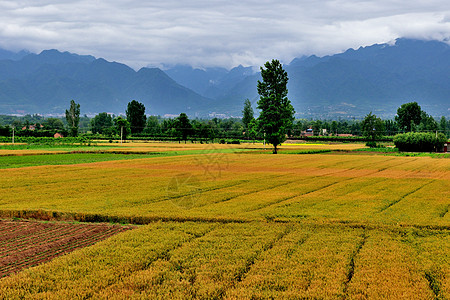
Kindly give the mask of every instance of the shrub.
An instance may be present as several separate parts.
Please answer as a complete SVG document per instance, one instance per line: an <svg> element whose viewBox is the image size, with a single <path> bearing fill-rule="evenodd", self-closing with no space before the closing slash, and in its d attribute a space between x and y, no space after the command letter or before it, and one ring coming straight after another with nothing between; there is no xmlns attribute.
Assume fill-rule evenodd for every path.
<svg viewBox="0 0 450 300"><path fill-rule="evenodd" d="M395 135L393 140L395 145L400 151L419 152L432 152L439 151L447 140L444 134L440 133L436 136L436 134L432 133L420 133L410 132L408 133Z"/></svg>
<svg viewBox="0 0 450 300"><path fill-rule="evenodd" d="M366 143L366 147L367 146L371 148L375 148L377 147L377 143L374 141L369 141Z"/></svg>

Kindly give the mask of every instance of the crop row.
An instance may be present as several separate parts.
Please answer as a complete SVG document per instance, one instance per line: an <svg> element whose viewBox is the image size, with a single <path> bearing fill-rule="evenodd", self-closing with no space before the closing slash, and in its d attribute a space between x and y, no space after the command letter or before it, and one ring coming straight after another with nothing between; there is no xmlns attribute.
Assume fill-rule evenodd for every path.
<svg viewBox="0 0 450 300"><path fill-rule="evenodd" d="M19 247L26 245L34 245L33 241L39 241L46 242L52 239L58 239L64 236L78 234L78 232L82 230L87 231L92 230L88 227L84 226L72 226L68 225L52 226L51 225L46 228L32 230L28 230L25 232L17 232L16 235L3 240L0 245L2 245L3 249L0 253L9 251L8 246Z"/></svg>
<svg viewBox="0 0 450 300"><path fill-rule="evenodd" d="M63 240L61 244L51 245L45 245L44 243L40 243L33 247L32 251L27 251L26 258L17 258L21 253L14 252L14 258L15 260L4 263L5 265L0 268L0 274L4 273L6 275L11 272L14 272L23 268L35 265L49 260L61 254L73 251L73 250L90 245L98 241L106 238L115 233L115 230L110 229L105 232L97 233L96 234L80 238L73 237L68 240L67 239Z"/></svg>
<svg viewBox="0 0 450 300"><path fill-rule="evenodd" d="M0 221L0 229L9 227L14 224L19 230L14 231L14 236L10 235L2 241L2 247L0 253L0 277L20 270L26 267L36 265L60 255L85 246L91 245L110 236L128 229L131 227L104 225L65 224L49 223L44 224L37 222Z"/></svg>
<svg viewBox="0 0 450 300"><path fill-rule="evenodd" d="M277 223L254 222L238 224L190 223L154 223L116 236L92 246L59 258L39 267L0 280L0 293L8 298L78 298L89 297L101 299L145 298L212 299L323 298L333 299L342 298L355 299L368 298L447 299L450 295L450 264L446 252L450 245L450 233L444 230L436 231L429 230L375 229L342 225Z"/></svg>
<svg viewBox="0 0 450 300"><path fill-rule="evenodd" d="M109 226L96 226L94 227L90 225L75 225L75 226L67 224L61 225L57 224L60 226L51 226L53 227L51 231L47 230L42 231L35 234L28 234L14 238L9 239L0 253L9 252L10 248L14 248L16 253L18 249L25 250L30 247L33 247L40 244L50 243L56 241L58 241L67 237L78 236L76 237L82 238L86 235L89 236L96 233L101 232L105 232L111 230L120 230L120 228L112 228Z"/></svg>

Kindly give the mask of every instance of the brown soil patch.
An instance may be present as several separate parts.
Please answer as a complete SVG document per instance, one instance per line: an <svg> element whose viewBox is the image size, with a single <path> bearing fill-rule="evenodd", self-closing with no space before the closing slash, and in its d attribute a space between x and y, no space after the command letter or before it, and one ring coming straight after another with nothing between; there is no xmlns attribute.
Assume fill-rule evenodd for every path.
<svg viewBox="0 0 450 300"><path fill-rule="evenodd" d="M89 224L47 223L36 221L22 221L0 220L0 278L20 271L20 270L46 262L56 257L93 244L120 232L132 229L132 226L125 226L105 224Z"/></svg>

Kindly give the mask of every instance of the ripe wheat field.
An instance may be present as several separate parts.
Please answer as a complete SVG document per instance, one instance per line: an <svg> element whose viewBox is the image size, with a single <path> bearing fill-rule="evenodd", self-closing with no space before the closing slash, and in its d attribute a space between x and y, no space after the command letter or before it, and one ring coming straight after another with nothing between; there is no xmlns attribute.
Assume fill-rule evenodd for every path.
<svg viewBox="0 0 450 300"><path fill-rule="evenodd" d="M278 155L267 154L258 144L238 145L216 145L153 143L131 143L122 146L129 154L109 159L110 153L85 153L95 157L79 161L75 156L57 160L59 154L45 155L34 149L35 165L28 163L23 166L12 150L0 157L0 164L8 162L12 167L0 168L0 214L4 219L33 217L46 220L103 222L110 221L138 224L134 229L121 232L95 244L0 279L0 295L7 299L271 299L325 298L330 299L450 299L450 160L446 158L392 156L350 151L363 146L352 144L330 145L284 145ZM117 152L120 146L105 152Z"/></svg>

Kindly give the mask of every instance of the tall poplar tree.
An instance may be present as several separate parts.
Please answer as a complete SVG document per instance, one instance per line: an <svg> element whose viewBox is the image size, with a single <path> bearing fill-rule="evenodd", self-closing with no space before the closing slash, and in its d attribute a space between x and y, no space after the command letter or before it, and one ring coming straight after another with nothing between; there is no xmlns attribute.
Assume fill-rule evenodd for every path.
<svg viewBox="0 0 450 300"><path fill-rule="evenodd" d="M70 106L69 110L65 111L66 118L69 128L69 132L70 136L76 137L78 134L78 130L80 118L80 104L76 104L74 100L71 100Z"/></svg>
<svg viewBox="0 0 450 300"><path fill-rule="evenodd" d="M130 124L131 128L131 133L139 133L143 131L145 127L146 123L145 107L144 104L140 103L136 100L132 100L132 101L128 103L126 113L127 119Z"/></svg>
<svg viewBox="0 0 450 300"><path fill-rule="evenodd" d="M277 147L286 140L286 134L289 128L291 128L293 123L295 111L290 101L287 97L288 92L287 87L288 77L287 73L283 68L281 64L278 60L273 60L270 62L266 62L264 66L260 68L261 70L262 81L258 81L257 90L260 97L257 108L261 110L258 120L261 128L263 131L268 142L273 145L273 153L277 154Z"/></svg>
<svg viewBox="0 0 450 300"><path fill-rule="evenodd" d="M243 112L242 110L243 116L242 121L246 130L247 130L250 123L254 118L254 112L252 108L251 103L249 99L246 99L244 103L244 107Z"/></svg>

